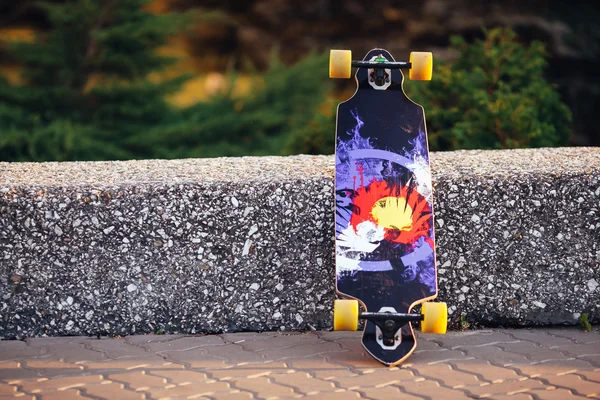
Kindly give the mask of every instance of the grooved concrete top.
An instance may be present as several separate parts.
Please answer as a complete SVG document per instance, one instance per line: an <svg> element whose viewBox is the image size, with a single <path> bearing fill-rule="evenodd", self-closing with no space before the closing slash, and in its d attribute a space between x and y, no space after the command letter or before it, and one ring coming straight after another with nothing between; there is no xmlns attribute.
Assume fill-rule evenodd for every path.
<svg viewBox="0 0 600 400"><path fill-rule="evenodd" d="M333 177L334 169L332 156L316 156L300 155L289 157L272 156L268 157L230 157L195 159L165 160L142 160L95 162L73 162L23 163L0 163L0 187L13 185L32 186L110 185L149 183L181 183L193 181L206 182L237 182L286 181L292 179L308 179L314 177Z"/></svg>
<svg viewBox="0 0 600 400"><path fill-rule="evenodd" d="M322 177L334 177L334 156L299 155L288 157L255 157L166 160L142 160L99 162L0 163L0 186L34 186L113 185L155 182L178 183L193 181L210 182L220 181L237 182L260 181L282 181ZM478 150L431 153L433 179L442 176L534 174L568 174L574 171L600 171L600 147L572 147L562 148L499 150L488 151Z"/></svg>
<svg viewBox="0 0 600 400"><path fill-rule="evenodd" d="M431 157L431 166L433 178L440 174L453 177L468 176L479 176L484 175L491 176L523 174L537 175L541 174L558 175L596 171L600 171L600 147L570 147L562 148L522 149L484 151L480 150L443 152L433 153Z"/></svg>

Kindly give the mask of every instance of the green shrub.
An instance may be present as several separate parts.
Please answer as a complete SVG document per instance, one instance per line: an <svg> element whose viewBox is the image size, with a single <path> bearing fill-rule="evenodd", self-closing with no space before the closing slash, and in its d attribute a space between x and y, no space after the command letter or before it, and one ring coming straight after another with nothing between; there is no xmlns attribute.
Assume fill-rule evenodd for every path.
<svg viewBox="0 0 600 400"><path fill-rule="evenodd" d="M519 42L516 34L508 28L497 28L485 32L485 39L467 43L462 37L452 37L450 49L459 55L454 61L443 63L435 59L433 79L429 82L406 82L407 92L411 98L425 108L431 150L472 149L499 149L525 147L547 147L567 145L571 134L568 125L571 119L570 111L561 101L557 90L544 79L543 72L547 64L544 46L538 41L525 46Z"/></svg>
<svg viewBox="0 0 600 400"><path fill-rule="evenodd" d="M269 70L247 95L237 97L230 91L184 109L176 109L167 103L165 96L179 88L186 77L182 76L160 83L151 82L147 76L172 62L154 51L189 20L185 15L153 15L141 10L147 0L125 0L113 3L78 0L70 3L39 3L47 13L52 28L35 42L11 45L11 54L23 67L25 82L20 85L10 84L0 76L0 161L94 160L140 158L171 158L287 154L330 154L334 153L335 109L327 100L331 87L327 74L327 54L312 54L292 66L282 65L275 53ZM542 78L546 62L544 48L538 41L524 47L510 29L495 29L485 33L485 39L469 44L457 37L452 39L452 49L459 55L455 61L444 63L436 62L432 82L405 83L410 97L425 107L431 149L539 147L568 144L570 113L553 87Z"/></svg>
<svg viewBox="0 0 600 400"><path fill-rule="evenodd" d="M327 74L327 54L311 54L296 64L288 67L283 65L274 52L269 70L263 75L261 84L258 79L249 93L242 96L232 94L232 89L183 110L178 117L179 123L173 125L165 136L161 131L151 134L146 143L149 149L154 149L156 156L162 158L174 158L261 155L280 155L296 153L313 153L323 151L333 154L334 118L324 116L318 109L325 101L329 86ZM229 88L235 87L235 79L232 75Z"/></svg>

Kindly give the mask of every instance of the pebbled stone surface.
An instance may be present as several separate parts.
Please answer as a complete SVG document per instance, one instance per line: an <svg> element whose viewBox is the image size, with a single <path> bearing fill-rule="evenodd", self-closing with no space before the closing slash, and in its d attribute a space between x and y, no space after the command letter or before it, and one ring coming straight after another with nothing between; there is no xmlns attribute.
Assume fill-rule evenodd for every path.
<svg viewBox="0 0 600 400"><path fill-rule="evenodd" d="M454 319L462 315L472 323L491 326L500 324L515 325L574 324L582 313L588 313L593 321L600 321L600 148L569 148L501 151L465 151L433 154L431 167L434 172L436 241L440 297L449 303L449 316Z"/></svg>
<svg viewBox="0 0 600 400"><path fill-rule="evenodd" d="M15 338L50 335L124 335L162 331L174 333L328 329L331 325L331 310L334 297L333 156L294 156L72 163L0 163L0 337ZM455 327L460 316L473 325L518 325L574 324L581 313L589 313L593 322L600 320L600 148L564 148L550 149L490 151L463 151L431 154L435 205L439 298L449 304L450 324Z"/></svg>
<svg viewBox="0 0 600 400"><path fill-rule="evenodd" d="M239 333L212 335L134 335L123 338L91 339L85 337L41 338L22 341L0 341L0 354L12 354L0 362L0 399L34 398L38 400L59 399L234 399L301 398L426 399L518 399L537 400L600 399L600 364L588 356L600 353L600 332L596 329L584 334L575 328L538 328L531 330L523 329L481 330L451 333L440 336L419 334L418 348L403 365L393 368L384 367L366 354L361 345L359 332L257 333ZM79 358L71 356L83 347L96 354L81 352ZM64 366L65 354L69 354L69 368ZM587 350L583 355L579 346L586 346Z"/></svg>

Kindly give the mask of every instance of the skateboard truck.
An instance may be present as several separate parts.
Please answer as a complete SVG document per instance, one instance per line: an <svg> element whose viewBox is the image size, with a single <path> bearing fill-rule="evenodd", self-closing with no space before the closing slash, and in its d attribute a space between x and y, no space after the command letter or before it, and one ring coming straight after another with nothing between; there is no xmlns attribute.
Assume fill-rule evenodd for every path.
<svg viewBox="0 0 600 400"><path fill-rule="evenodd" d="M389 62L386 58L380 55L369 61L353 61L352 66L368 68L369 74L369 83L376 89L387 89L390 83L390 78L391 68L396 68L400 69L405 67L410 68L411 63L401 62Z"/></svg>
<svg viewBox="0 0 600 400"><path fill-rule="evenodd" d="M433 64L432 52L411 52L410 57L408 62L402 62L390 61L381 54L376 56L370 60L352 60L352 55L350 50L330 50L330 78L349 78L351 75L351 67L373 69L374 79L378 86L382 86L386 83L385 70L400 69L409 69L409 78L412 80L431 80Z"/></svg>
<svg viewBox="0 0 600 400"><path fill-rule="evenodd" d="M400 337L397 337L397 333L406 323L411 322L421 321L425 318L422 314L406 313L398 313L391 309L385 312L386 306L379 312L364 312L359 315L359 318L364 320L371 321L379 328L378 336L377 340L382 342L383 346L388 347L393 347L401 341Z"/></svg>

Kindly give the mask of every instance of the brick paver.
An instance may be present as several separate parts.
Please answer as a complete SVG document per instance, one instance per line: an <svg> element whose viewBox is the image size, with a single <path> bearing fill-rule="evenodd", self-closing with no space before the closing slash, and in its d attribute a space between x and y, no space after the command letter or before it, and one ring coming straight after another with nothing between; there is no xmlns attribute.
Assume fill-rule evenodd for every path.
<svg viewBox="0 0 600 400"><path fill-rule="evenodd" d="M86 399L269 399L273 398L354 399L456 399L473 398L550 400L555 399L600 399L600 332L596 329L587 334L575 328L543 329L526 330L485 330L449 333L443 336L420 335L417 351L400 367L386 368L369 357L360 345L360 332L248 333L213 335L151 335L99 340L85 337L53 338L38 338L25 341L0 341L0 400L17 399L51 400Z"/></svg>

